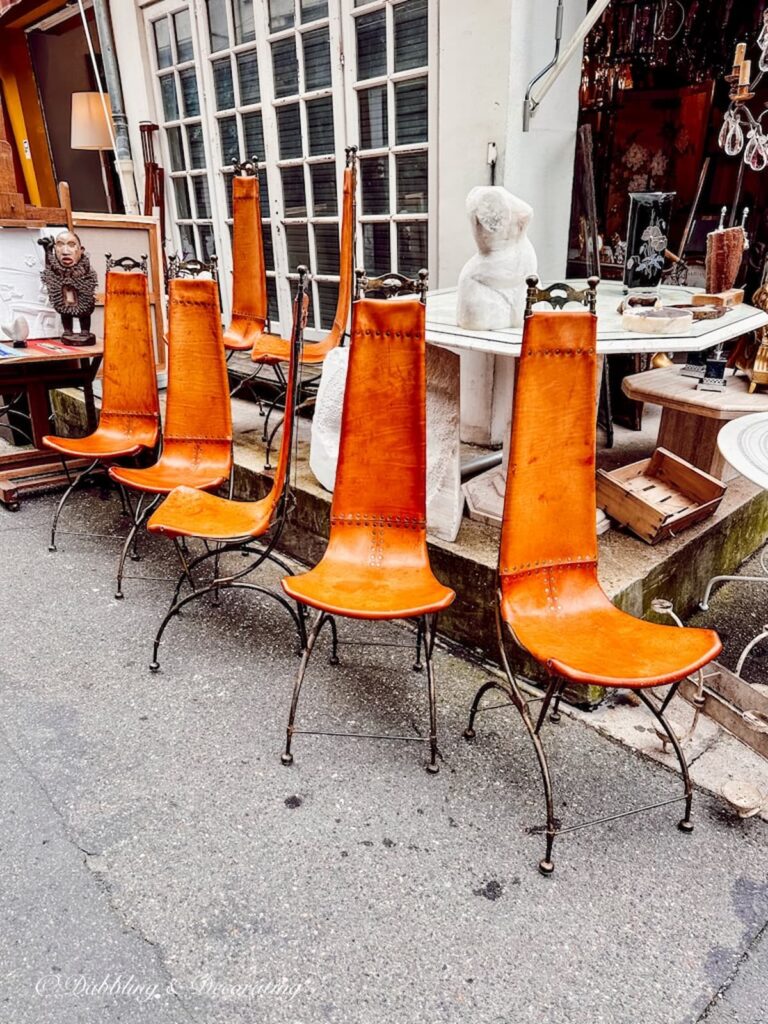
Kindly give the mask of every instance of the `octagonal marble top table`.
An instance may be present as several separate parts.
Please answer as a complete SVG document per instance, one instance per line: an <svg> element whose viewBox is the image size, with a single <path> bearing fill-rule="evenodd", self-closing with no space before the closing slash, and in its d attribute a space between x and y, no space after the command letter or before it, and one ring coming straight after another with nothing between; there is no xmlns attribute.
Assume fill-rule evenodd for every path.
<svg viewBox="0 0 768 1024"><path fill-rule="evenodd" d="M618 306L625 294L621 282L601 282L597 289L597 350L600 355L639 353L702 351L724 343L768 324L768 313L746 304L729 309L720 319L697 321L685 332L664 335L629 332L622 328ZM458 354L471 352L511 357L509 373L513 373L513 359L521 354L523 327L500 330L469 331L456 324L457 289L435 291L427 296L426 339L429 344ZM498 388L499 392L506 395L506 429L504 433L504 457L502 465L478 476L465 484L461 496L454 491L453 500L463 503L465 492L476 517L491 522L501 520L506 479L507 450L512 407L510 382L507 388ZM665 286L660 289L660 300L666 305L691 303L695 289ZM575 288L585 288L586 281L567 281ZM458 399L461 378L457 375L453 388Z"/></svg>

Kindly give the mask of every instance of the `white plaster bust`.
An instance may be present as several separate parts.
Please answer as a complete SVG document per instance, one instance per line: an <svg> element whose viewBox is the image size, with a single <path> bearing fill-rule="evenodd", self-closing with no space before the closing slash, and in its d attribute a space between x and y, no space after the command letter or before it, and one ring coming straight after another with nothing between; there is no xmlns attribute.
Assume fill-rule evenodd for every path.
<svg viewBox="0 0 768 1024"><path fill-rule="evenodd" d="M527 229L533 215L532 207L501 186L477 186L467 195L466 206L478 251L465 265L458 278L457 321L459 326L472 330L498 329L519 326L523 323L526 294L525 278L537 271L536 253L527 235Z"/></svg>

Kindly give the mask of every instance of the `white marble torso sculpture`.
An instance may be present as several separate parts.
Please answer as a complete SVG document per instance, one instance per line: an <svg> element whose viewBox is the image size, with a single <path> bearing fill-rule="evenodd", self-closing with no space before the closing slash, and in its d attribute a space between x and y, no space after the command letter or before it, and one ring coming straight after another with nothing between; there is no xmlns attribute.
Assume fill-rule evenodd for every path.
<svg viewBox="0 0 768 1024"><path fill-rule="evenodd" d="M538 270L535 249L527 236L527 229L533 214L531 206L500 186L479 186L471 190L467 198L466 205L478 251L464 266L458 280L457 315L458 325L470 330L499 329L522 325L526 293L525 278Z"/></svg>

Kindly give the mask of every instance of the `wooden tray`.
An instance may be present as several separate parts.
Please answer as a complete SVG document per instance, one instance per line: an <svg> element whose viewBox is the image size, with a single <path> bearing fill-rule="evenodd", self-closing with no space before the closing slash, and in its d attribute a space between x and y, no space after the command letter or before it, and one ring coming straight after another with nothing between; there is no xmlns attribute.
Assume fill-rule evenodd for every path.
<svg viewBox="0 0 768 1024"><path fill-rule="evenodd" d="M703 520L714 513L727 489L725 484L665 449L657 448L652 457L609 472L602 470L597 471L597 505L622 526L626 526L647 543L652 544L676 535L683 529Z"/></svg>

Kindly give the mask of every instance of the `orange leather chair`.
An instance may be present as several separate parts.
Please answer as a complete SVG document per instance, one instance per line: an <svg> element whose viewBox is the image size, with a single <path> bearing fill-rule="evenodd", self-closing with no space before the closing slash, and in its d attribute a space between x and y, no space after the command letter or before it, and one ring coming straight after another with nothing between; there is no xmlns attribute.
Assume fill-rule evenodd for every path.
<svg viewBox="0 0 768 1024"><path fill-rule="evenodd" d="M291 740L298 731L294 724L301 685L318 635L327 621L333 633L332 663L337 660L336 615L369 620L418 619L416 667L421 668L420 653L423 645L427 669L430 722L428 771L437 772L436 703L432 657L438 613L453 603L454 592L440 583L431 572L426 542L426 445L424 304L416 298L395 302L363 298L353 304L350 355L342 418L337 474L331 510L331 529L327 550L317 566L305 574L285 578L282 585L289 598L317 610L294 687L282 763L292 764ZM384 403L381 399L383 378L393 383Z"/></svg>
<svg viewBox="0 0 768 1024"><path fill-rule="evenodd" d="M356 209L357 147L347 147L343 184L340 248L340 277L336 311L331 329L321 341L303 345L301 366L321 368L327 354L343 342L349 317L352 297ZM266 285L257 180L236 177L233 182L233 203L240 191L248 190L249 195L255 194L255 214L244 203L234 208L235 230L233 245L235 266L253 266L252 284L250 277L242 281L242 291L248 290L249 299L241 304L235 298L233 308L247 308L266 317ZM277 391L268 408L264 423L263 440L268 441L267 464L272 440L280 424L269 433L269 423L272 413L284 400L288 388L282 364L289 362L292 341L264 331L264 320L254 319L256 325L242 341L224 340L229 348L240 349L252 347L251 356L258 369L233 389L233 397L242 387L251 385L266 366L271 366L277 379ZM301 380L302 391L311 395L303 405L312 405L321 373ZM242 234L237 233L237 213L243 209ZM237 269L235 275L235 290L238 285Z"/></svg>
<svg viewBox="0 0 768 1024"><path fill-rule="evenodd" d="M544 783L547 810L546 853L539 866L544 875L553 872L552 850L555 836L595 821L560 828L554 810L549 771L539 733L554 698L552 720L557 721L560 696L566 684L597 684L603 687L632 690L658 720L676 752L683 778L685 809L679 828L690 832L692 791L685 755L663 714L682 680L715 658L722 648L718 636L709 630L656 625L636 618L615 607L599 586L597 568L595 468L596 324L593 278L586 293L577 293L590 303L592 311L530 311L533 304L546 299L562 306L562 285L542 292L535 277L529 279L529 296L514 401L511 443L499 558L499 590L496 610L500 650L506 681L490 681L479 689L471 709L466 738L474 738L474 721L483 695L493 688L502 691L517 708L534 743ZM535 722L509 663L505 647L506 635L547 669L550 680ZM660 705L649 699L648 689L670 686Z"/></svg>
<svg viewBox="0 0 768 1024"><path fill-rule="evenodd" d="M99 469L105 472L110 462L133 457L156 446L160 431L160 421L146 267L129 257L115 260L108 256L105 292L104 331L103 394L98 428L82 439L50 435L43 437L43 444L61 454L66 469L66 457L92 459L90 465L73 478L60 500L53 516L49 551L56 551L56 536L58 521L65 504L80 483Z"/></svg>
<svg viewBox="0 0 768 1024"><path fill-rule="evenodd" d="M118 568L116 597L122 597L122 582L125 559L138 531L162 497L182 485L208 490L216 489L232 475L232 425L226 366L223 346L217 281L207 279L177 278L169 281L168 379L163 447L157 463L145 468L112 467L109 472L113 480L140 495L134 514L134 522L122 549Z"/></svg>
<svg viewBox="0 0 768 1024"><path fill-rule="evenodd" d="M307 267L298 267L299 281L294 308L291 360L289 366L284 428L272 485L266 496L256 501L237 501L185 486L174 489L149 519L148 531L173 538L182 566L182 573L169 609L156 635L150 669L155 672L159 670L158 651L167 623L191 601L224 588L236 588L253 590L277 600L291 615L297 628L301 651L307 643L303 605L296 610L283 594L244 580L268 559L291 574L291 566L274 552L290 512L290 471L295 428L299 375L298 370L309 301L306 291L308 275ZM220 556L230 550L256 554L255 560L240 571L224 577L217 575ZM179 539L194 538L216 546L189 562L180 543ZM214 578L202 587L195 583L194 570L211 557L215 559ZM181 588L186 580L192 587L192 593L179 600Z"/></svg>

